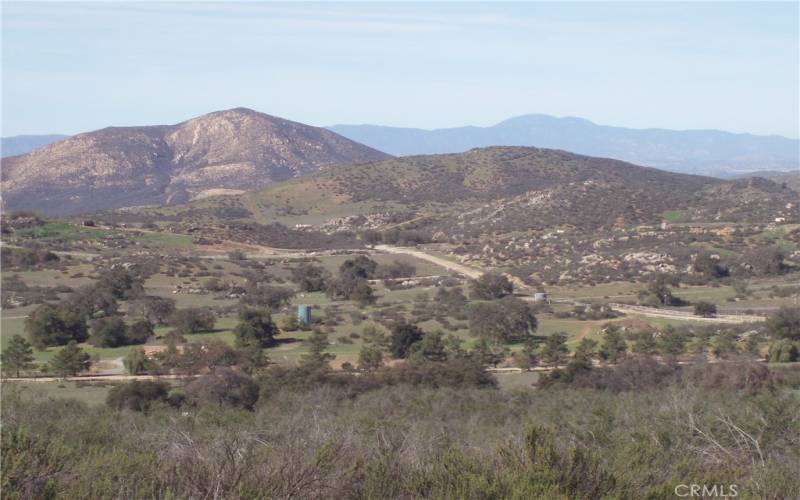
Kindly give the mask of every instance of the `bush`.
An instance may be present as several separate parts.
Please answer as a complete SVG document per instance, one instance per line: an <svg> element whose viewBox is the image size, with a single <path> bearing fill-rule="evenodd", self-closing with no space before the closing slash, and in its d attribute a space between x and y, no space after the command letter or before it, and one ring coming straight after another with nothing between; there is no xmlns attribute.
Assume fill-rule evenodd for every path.
<svg viewBox="0 0 800 500"><path fill-rule="evenodd" d="M119 410L127 409L132 411L145 412L149 410L154 402L166 402L169 390L169 384L162 381L134 381L127 384L118 385L112 388L109 392L106 399L106 403L109 407Z"/></svg>
<svg viewBox="0 0 800 500"><path fill-rule="evenodd" d="M700 301L694 304L694 315L704 317L712 317L716 316L717 312L717 308L715 304L702 301Z"/></svg>
<svg viewBox="0 0 800 500"><path fill-rule="evenodd" d="M259 396L259 388L250 376L227 367L216 367L212 373L201 377L190 383L186 388L187 397L196 404L206 404L215 405L220 407L225 406L252 410Z"/></svg>
<svg viewBox="0 0 800 500"><path fill-rule="evenodd" d="M788 339L780 339L775 341L770 345L768 358L770 362L779 363L796 362L800 357L798 347L796 343Z"/></svg>
<svg viewBox="0 0 800 500"><path fill-rule="evenodd" d="M800 340L800 308L794 308L785 306L782 307L767 319L766 326L768 333L774 338L781 339Z"/></svg>

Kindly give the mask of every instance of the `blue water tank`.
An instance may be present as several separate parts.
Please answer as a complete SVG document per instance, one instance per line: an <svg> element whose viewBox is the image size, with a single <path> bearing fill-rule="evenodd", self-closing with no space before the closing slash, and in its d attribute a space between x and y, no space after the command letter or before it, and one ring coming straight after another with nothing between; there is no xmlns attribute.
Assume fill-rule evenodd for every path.
<svg viewBox="0 0 800 500"><path fill-rule="evenodd" d="M310 305L298 305L297 316L299 321L307 325L311 323L311 319L312 309Z"/></svg>

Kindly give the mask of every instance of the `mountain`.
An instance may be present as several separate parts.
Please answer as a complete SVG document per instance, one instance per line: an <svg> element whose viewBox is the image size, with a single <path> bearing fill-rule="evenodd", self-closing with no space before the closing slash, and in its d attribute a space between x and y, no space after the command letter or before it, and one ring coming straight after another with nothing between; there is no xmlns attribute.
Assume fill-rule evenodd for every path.
<svg viewBox="0 0 800 500"><path fill-rule="evenodd" d="M760 136L709 130L678 131L661 129L635 129L598 125L581 118L560 118L539 114L532 114L509 119L491 127L465 127L428 130L367 125L336 125L328 128L343 136L396 156L463 152L476 147L501 146L531 146L566 150L591 156L608 157L676 172L731 177L738 173L762 170L787 170L800 168L800 140L776 136Z"/></svg>
<svg viewBox="0 0 800 500"><path fill-rule="evenodd" d="M325 129L313 127L241 108L212 113L171 126L113 127L73 136L23 155L2 159L2 180L3 202L8 209L37 211L48 215L65 215L127 206L171 204L215 194L241 192L332 166L385 159L388 155L352 141Z"/></svg>
<svg viewBox="0 0 800 500"><path fill-rule="evenodd" d="M759 177L727 181L714 178L668 172L609 159L589 157L558 150L520 147L492 147L455 154L404 157L325 170L236 196L215 197L164 210L145 210L130 222L154 219L177 221L187 227L176 229L221 227L227 230L241 222L240 236L255 233L255 224L281 224L325 231L412 228L431 237L437 234L452 241L568 227L585 235L615 228L683 221L727 223L770 222L777 217L797 221L798 193Z"/></svg>
<svg viewBox="0 0 800 500"><path fill-rule="evenodd" d="M758 176L768 179L779 184L784 185L800 193L800 171L789 172L773 171L764 171L758 173ZM754 174L750 173L741 177L751 176Z"/></svg>
<svg viewBox="0 0 800 500"><path fill-rule="evenodd" d="M2 138L0 142L0 153L5 157L14 156L24 154L49 144L59 141L68 136L57 134L49 135L21 135Z"/></svg>

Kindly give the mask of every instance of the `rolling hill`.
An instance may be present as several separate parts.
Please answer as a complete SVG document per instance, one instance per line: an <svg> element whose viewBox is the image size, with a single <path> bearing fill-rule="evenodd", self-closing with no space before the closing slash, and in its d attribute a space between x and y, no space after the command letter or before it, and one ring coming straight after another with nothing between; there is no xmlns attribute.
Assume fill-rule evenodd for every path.
<svg viewBox="0 0 800 500"><path fill-rule="evenodd" d="M460 154L413 156L330 169L240 195L216 197L166 209L145 211L149 217L165 217L197 225L242 221L260 223L280 222L289 225L310 226L335 231L339 228L358 230L387 228L413 220L412 226L429 234L462 235L472 236L535 230L567 225L586 230L643 224L655 224L672 219L712 222L772 221L776 217L797 218L798 193L765 179L751 178L727 181L706 177L673 173L608 159L589 157L557 150L515 147L494 147L473 150Z"/></svg>
<svg viewBox="0 0 800 500"><path fill-rule="evenodd" d="M113 127L73 136L23 155L2 159L3 202L6 209L35 211L50 215L65 215L130 206L180 203L215 194L240 192L333 166L385 159L388 155L354 142L325 129L313 127L241 108L212 113L171 126Z"/></svg>
<svg viewBox="0 0 800 500"><path fill-rule="evenodd" d="M763 170L783 170L800 169L800 141L783 137L736 134L714 130L696 130L680 131L660 129L633 129L599 125L584 119L571 117L561 118L540 114L530 114L509 119L490 127L463 127L429 130L368 125L335 125L329 129L356 141L396 156L453 153L463 152L473 148L493 146L533 146L543 148L561 149L585 155L613 158L637 164L683 173L711 175L728 178L743 172Z"/></svg>

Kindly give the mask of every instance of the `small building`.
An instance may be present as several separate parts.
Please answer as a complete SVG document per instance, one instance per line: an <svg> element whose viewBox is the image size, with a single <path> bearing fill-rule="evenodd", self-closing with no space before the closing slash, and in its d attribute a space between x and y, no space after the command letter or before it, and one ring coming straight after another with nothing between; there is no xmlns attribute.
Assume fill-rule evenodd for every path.
<svg viewBox="0 0 800 500"><path fill-rule="evenodd" d="M312 317L312 309L310 305L301 304L303 305L298 305L297 314L298 321L302 323L307 325L311 323Z"/></svg>
<svg viewBox="0 0 800 500"><path fill-rule="evenodd" d="M537 303L550 303L550 298L548 293L546 292L538 292L534 293L534 302Z"/></svg>

